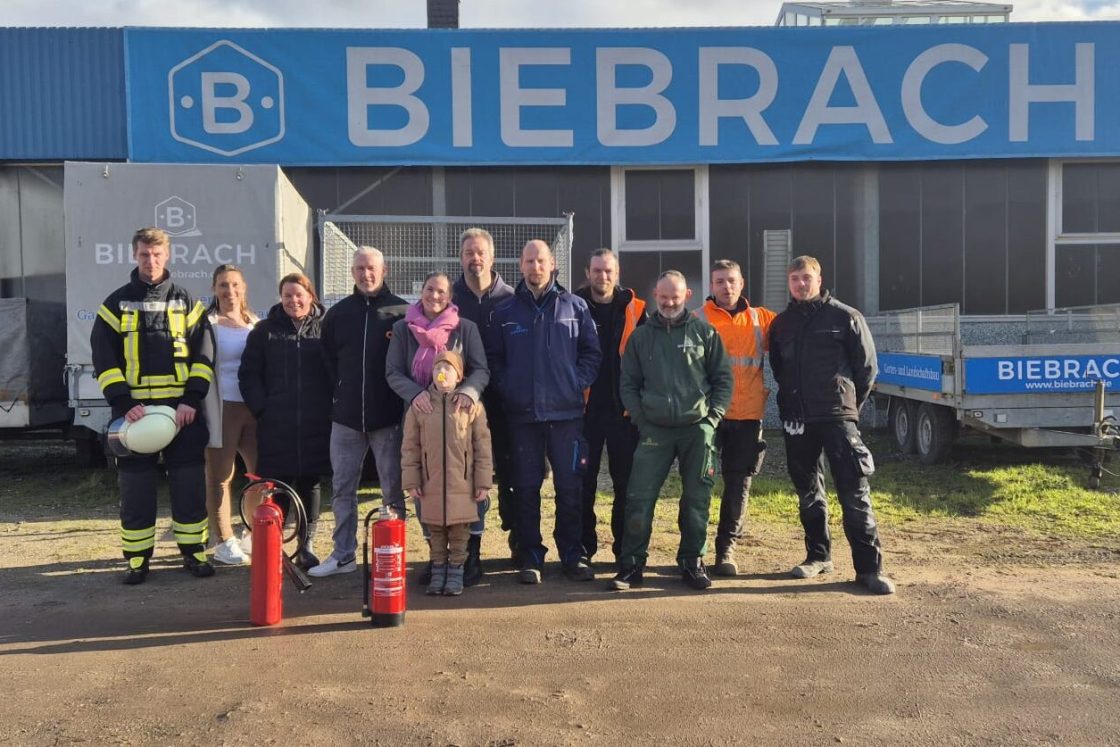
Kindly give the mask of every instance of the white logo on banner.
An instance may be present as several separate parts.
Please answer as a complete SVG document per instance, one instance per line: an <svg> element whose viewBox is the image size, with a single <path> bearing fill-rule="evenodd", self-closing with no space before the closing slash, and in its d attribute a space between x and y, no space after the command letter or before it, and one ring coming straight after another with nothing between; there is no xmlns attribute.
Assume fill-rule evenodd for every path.
<svg viewBox="0 0 1120 747"><path fill-rule="evenodd" d="M201 236L202 232L197 227L195 206L188 201L175 195L155 205L155 225L168 233L171 237L186 237Z"/></svg>
<svg viewBox="0 0 1120 747"><path fill-rule="evenodd" d="M172 67L168 75L171 135L177 141L225 156L234 156L281 140L285 133L284 98L284 78L278 68L229 40L221 40Z"/></svg>

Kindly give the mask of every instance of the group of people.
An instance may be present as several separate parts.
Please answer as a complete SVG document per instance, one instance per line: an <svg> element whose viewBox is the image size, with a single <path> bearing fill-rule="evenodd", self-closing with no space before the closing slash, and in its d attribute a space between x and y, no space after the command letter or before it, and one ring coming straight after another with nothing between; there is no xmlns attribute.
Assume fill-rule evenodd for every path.
<svg viewBox="0 0 1120 747"><path fill-rule="evenodd" d="M790 305L782 314L748 304L738 263L718 260L710 272L711 294L695 315L686 308L692 293L683 274L669 269L656 280L653 309L620 282L619 257L609 249L597 249L587 262L585 286L572 293L557 282L555 255L544 241L529 241L520 252L521 281L511 288L494 269L494 238L482 228L467 229L460 237L461 276L454 280L440 271L427 275L418 302L410 304L388 290L386 259L378 249L361 246L352 258L353 293L325 311L307 277L296 272L280 279L278 302L261 321L249 309L245 279L236 266L222 265L213 273L213 301L208 310L170 280L168 235L151 227L135 233L133 277L102 304L91 337L96 375L115 416L139 421L146 405L173 404L180 431L162 453L170 485L173 527L186 570L198 577L214 574L206 554L208 536L214 536L214 560L237 565L251 553L251 534L232 531L230 486L238 453L250 471L291 484L306 504L308 544L300 558L313 578L356 571L358 486L367 454L372 453L385 505L403 517L406 494L413 499L431 553L419 579L431 594L457 595L481 579L481 538L495 485L499 515L521 583L540 584L548 550L541 534L541 487L550 469L555 488L554 544L564 576L577 582L594 579L592 561L599 547L595 510L602 453L606 450L613 489L610 526L616 573L609 587L621 591L642 584L657 498L675 460L681 474L678 563L683 581L696 590L711 587L706 557L709 508L718 462L724 486L715 541L714 575L735 577L751 483L763 463L764 361L768 357L776 380L790 475L798 496L807 556L790 573L805 579L833 570L821 455L829 462L859 583L876 593L889 593L867 480L875 467L856 425L876 374L873 342L862 315L823 291L820 263L800 256L789 265ZM145 581L155 541L157 454L119 459L122 540L129 585ZM335 528L331 552L320 561L311 550L320 511L319 481L332 475Z"/></svg>

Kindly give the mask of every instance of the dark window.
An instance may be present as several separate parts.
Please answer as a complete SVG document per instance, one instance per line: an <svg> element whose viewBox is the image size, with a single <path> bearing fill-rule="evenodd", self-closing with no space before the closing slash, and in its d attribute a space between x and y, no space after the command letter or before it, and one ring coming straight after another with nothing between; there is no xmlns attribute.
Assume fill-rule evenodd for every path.
<svg viewBox="0 0 1120 747"><path fill-rule="evenodd" d="M1120 232L1120 163L1072 163L1063 165L1062 184L1062 233L1075 233Z"/></svg>
<svg viewBox="0 0 1120 747"><path fill-rule="evenodd" d="M669 170L631 170L625 172L625 188L626 238L631 241L652 240L695 240L695 181L694 170Z"/></svg>
<svg viewBox="0 0 1120 747"><path fill-rule="evenodd" d="M1120 245L1069 245L1056 247L1056 273L1055 306L1062 307L1120 303L1120 285L1115 281L1120 275Z"/></svg>
<svg viewBox="0 0 1120 747"><path fill-rule="evenodd" d="M625 283L649 304L647 310L651 312L655 310L654 289L657 279L661 272L672 269L683 273L693 294L688 303L688 308L697 309L702 305L707 286L707 272L702 266L702 255L700 251L675 251L667 252L626 250L620 254L620 263L624 269Z"/></svg>

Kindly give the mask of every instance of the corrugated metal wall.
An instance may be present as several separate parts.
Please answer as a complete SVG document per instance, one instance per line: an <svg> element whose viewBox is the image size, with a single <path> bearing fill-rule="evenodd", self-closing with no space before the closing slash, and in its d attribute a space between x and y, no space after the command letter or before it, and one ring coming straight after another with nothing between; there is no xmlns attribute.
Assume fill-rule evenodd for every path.
<svg viewBox="0 0 1120 747"><path fill-rule="evenodd" d="M122 29L62 28L0 28L0 161L123 160L127 158L126 117Z"/></svg>

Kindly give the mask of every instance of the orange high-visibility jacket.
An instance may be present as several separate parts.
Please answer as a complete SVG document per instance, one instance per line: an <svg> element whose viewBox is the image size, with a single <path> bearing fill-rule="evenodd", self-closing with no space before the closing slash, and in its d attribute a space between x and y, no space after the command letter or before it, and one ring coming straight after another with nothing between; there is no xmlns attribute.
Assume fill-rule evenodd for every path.
<svg viewBox="0 0 1120 747"><path fill-rule="evenodd" d="M721 308L709 297L698 314L716 329L727 351L731 364L734 382L731 404L725 416L728 420L762 420L765 409L765 404L769 391L764 387L763 363L768 347L768 333L771 322L778 314L763 307L751 307L745 298L740 300L739 307L733 314Z"/></svg>

